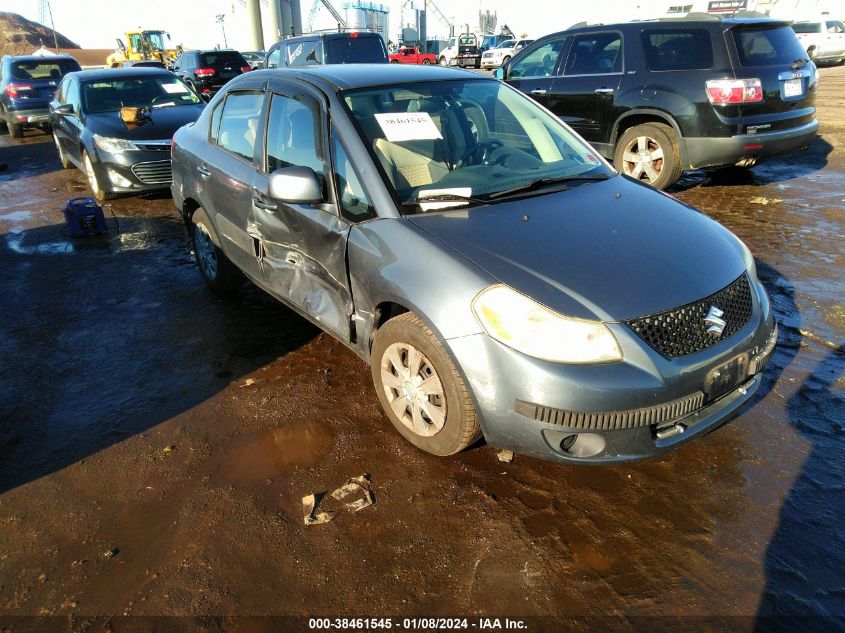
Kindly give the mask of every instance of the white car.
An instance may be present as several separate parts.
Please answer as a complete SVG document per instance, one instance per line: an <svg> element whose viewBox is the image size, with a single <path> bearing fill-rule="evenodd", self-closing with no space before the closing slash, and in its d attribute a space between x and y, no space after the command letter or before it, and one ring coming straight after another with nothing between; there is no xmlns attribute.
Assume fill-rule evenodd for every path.
<svg viewBox="0 0 845 633"><path fill-rule="evenodd" d="M845 59L845 24L839 20L821 19L817 21L799 21L794 23L792 27L802 45L807 51L808 55L814 62L823 63L827 62L841 64Z"/></svg>
<svg viewBox="0 0 845 633"><path fill-rule="evenodd" d="M519 51L533 42L533 39L511 39L503 42L495 48L485 51L482 55L481 64L482 68L498 68L506 62Z"/></svg>

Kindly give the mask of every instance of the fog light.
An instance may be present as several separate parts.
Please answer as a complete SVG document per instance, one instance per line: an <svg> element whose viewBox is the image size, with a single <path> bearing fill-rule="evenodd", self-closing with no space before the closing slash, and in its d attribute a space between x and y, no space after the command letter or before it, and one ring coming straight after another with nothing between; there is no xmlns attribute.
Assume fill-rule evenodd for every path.
<svg viewBox="0 0 845 633"><path fill-rule="evenodd" d="M590 433L580 433L566 436L560 443L560 447L562 451L572 456L584 458L594 456L602 452L605 448L605 440L602 435Z"/></svg>
<svg viewBox="0 0 845 633"><path fill-rule="evenodd" d="M117 172L109 168L107 171L109 178L113 185L123 187L132 187L133 183L129 180Z"/></svg>

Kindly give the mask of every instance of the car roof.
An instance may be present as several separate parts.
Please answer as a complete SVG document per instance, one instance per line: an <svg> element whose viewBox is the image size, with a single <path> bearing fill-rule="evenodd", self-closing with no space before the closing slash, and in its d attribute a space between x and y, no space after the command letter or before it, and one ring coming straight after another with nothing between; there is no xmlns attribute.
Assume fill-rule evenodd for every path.
<svg viewBox="0 0 845 633"><path fill-rule="evenodd" d="M472 71L431 65L414 66L379 64L328 64L314 66L253 71L243 76L255 77L265 73L278 77L288 77L301 79L315 83L321 83L329 89L342 90L361 88L408 82L440 81L466 79L493 80L491 76Z"/></svg>
<svg viewBox="0 0 845 633"><path fill-rule="evenodd" d="M241 54L239 53L241 52L234 49L228 48L223 49L196 49L184 50L183 53L193 53L208 54L221 53L228 52Z"/></svg>
<svg viewBox="0 0 845 633"><path fill-rule="evenodd" d="M47 61L64 61L69 60L76 61L75 58L70 55L63 55L37 56L39 55L3 55L4 59L8 58L13 61L38 61L42 60Z"/></svg>
<svg viewBox="0 0 845 633"><path fill-rule="evenodd" d="M343 39L341 38L357 38L364 37L369 38L374 37L382 37L378 33L370 31L333 31L308 33L284 38L281 42L296 41L304 39L320 38L324 39L331 38Z"/></svg>
<svg viewBox="0 0 845 633"><path fill-rule="evenodd" d="M116 68L84 70L66 74L83 81L113 80L123 77L127 77L136 78L140 76L161 76L169 78L174 77L173 73L165 69L154 67L120 67Z"/></svg>
<svg viewBox="0 0 845 633"><path fill-rule="evenodd" d="M756 25L787 26L792 21L766 17L725 17L716 15L700 14L690 14L690 15L673 18L662 18L651 20L639 20L617 23L600 23L592 24L578 23L569 28L550 35L557 35L562 33L604 30L623 30L638 29L649 26L697 26L718 25L724 28L730 28L738 26L752 26ZM540 39L547 39L549 34Z"/></svg>

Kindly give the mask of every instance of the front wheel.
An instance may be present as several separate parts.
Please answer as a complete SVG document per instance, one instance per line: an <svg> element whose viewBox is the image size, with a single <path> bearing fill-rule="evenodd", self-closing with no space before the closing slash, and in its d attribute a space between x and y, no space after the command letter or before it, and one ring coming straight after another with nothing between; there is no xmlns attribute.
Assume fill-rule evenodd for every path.
<svg viewBox="0 0 845 633"><path fill-rule="evenodd" d="M71 164L64 151L59 140L54 131L52 135L56 147L61 165L63 169L70 169Z"/></svg>
<svg viewBox="0 0 845 633"><path fill-rule="evenodd" d="M440 57L438 62L440 66L448 66L448 63L445 57Z"/></svg>
<svg viewBox="0 0 845 633"><path fill-rule="evenodd" d="M431 454L445 456L460 452L480 438L481 430L471 397L461 377L440 341L418 316L412 313L404 313L388 321L377 332L371 353L371 371L378 398L386 414L397 431L413 445Z"/></svg>
<svg viewBox="0 0 845 633"><path fill-rule="evenodd" d="M230 294L234 292L242 285L243 277L237 268L214 242L204 219L197 218L192 220L193 227L192 236L195 260L201 274L209 289L218 294Z"/></svg>
<svg viewBox="0 0 845 633"><path fill-rule="evenodd" d="M116 194L104 190L101 181L94 168L87 150L83 150L83 163L85 171L87 177L95 199L101 202L116 198Z"/></svg>
<svg viewBox="0 0 845 633"><path fill-rule="evenodd" d="M393 64L397 64L400 63L396 60L391 60L390 63Z"/></svg>
<svg viewBox="0 0 845 633"><path fill-rule="evenodd" d="M503 59L501 66L507 63L509 61L511 57L509 56L505 56Z"/></svg>
<svg viewBox="0 0 845 633"><path fill-rule="evenodd" d="M614 154L614 164L620 172L660 190L667 188L676 182L682 173L679 145L675 133L668 125L657 123L650 123L635 126L625 131L617 142Z"/></svg>

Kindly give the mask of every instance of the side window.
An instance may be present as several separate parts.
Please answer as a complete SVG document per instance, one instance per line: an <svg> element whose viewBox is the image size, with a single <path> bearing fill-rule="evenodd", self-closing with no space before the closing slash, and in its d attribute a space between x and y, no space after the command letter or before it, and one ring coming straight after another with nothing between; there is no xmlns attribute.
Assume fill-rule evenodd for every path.
<svg viewBox="0 0 845 633"><path fill-rule="evenodd" d="M652 71L662 71L704 69L711 68L713 64L713 50L709 32L704 29L672 29L670 30L645 30L642 34L642 39L647 67Z"/></svg>
<svg viewBox="0 0 845 633"><path fill-rule="evenodd" d="M311 167L322 182L323 178L325 153L323 148L319 109L302 97L291 97L274 94L271 102L267 128L265 169L268 174L282 167L297 166Z"/></svg>
<svg viewBox="0 0 845 633"><path fill-rule="evenodd" d="M834 33L838 34L845 33L845 24L840 21L827 21L826 23L827 31L830 33Z"/></svg>
<svg viewBox="0 0 845 633"><path fill-rule="evenodd" d="M65 93L66 87L70 80L63 80L59 85L56 91L54 99L59 104L64 103ZM2 79L2 73L0 73L0 79Z"/></svg>
<svg viewBox="0 0 845 633"><path fill-rule="evenodd" d="M574 40L568 56L564 72L565 75L592 75L622 72L621 35L617 33L601 33L599 34L587 34L576 36Z"/></svg>
<svg viewBox="0 0 845 633"><path fill-rule="evenodd" d="M566 45L567 37L549 40L523 56L511 65L508 72L508 78L548 77L553 75L559 58Z"/></svg>
<svg viewBox="0 0 845 633"><path fill-rule="evenodd" d="M333 143L334 172L335 184L339 199L341 215L352 221L360 221L375 217L376 213L354 169L342 144L335 133Z"/></svg>
<svg viewBox="0 0 845 633"><path fill-rule="evenodd" d="M319 42L315 40L307 40L296 42L289 42L286 46L286 54L285 65L290 66L303 66L316 64L320 63L317 50Z"/></svg>
<svg viewBox="0 0 845 633"><path fill-rule="evenodd" d="M247 159L252 160L254 153L255 140L258 129L264 94L256 92L236 92L228 95L222 107L219 123L218 145L231 152Z"/></svg>
<svg viewBox="0 0 845 633"><path fill-rule="evenodd" d="M209 137L214 143L218 143L219 135L220 121L225 101L225 99L215 107L212 113L209 133Z"/></svg>
<svg viewBox="0 0 845 633"><path fill-rule="evenodd" d="M278 68L280 64L281 45L280 47L275 47L271 50L267 59L266 68Z"/></svg>

